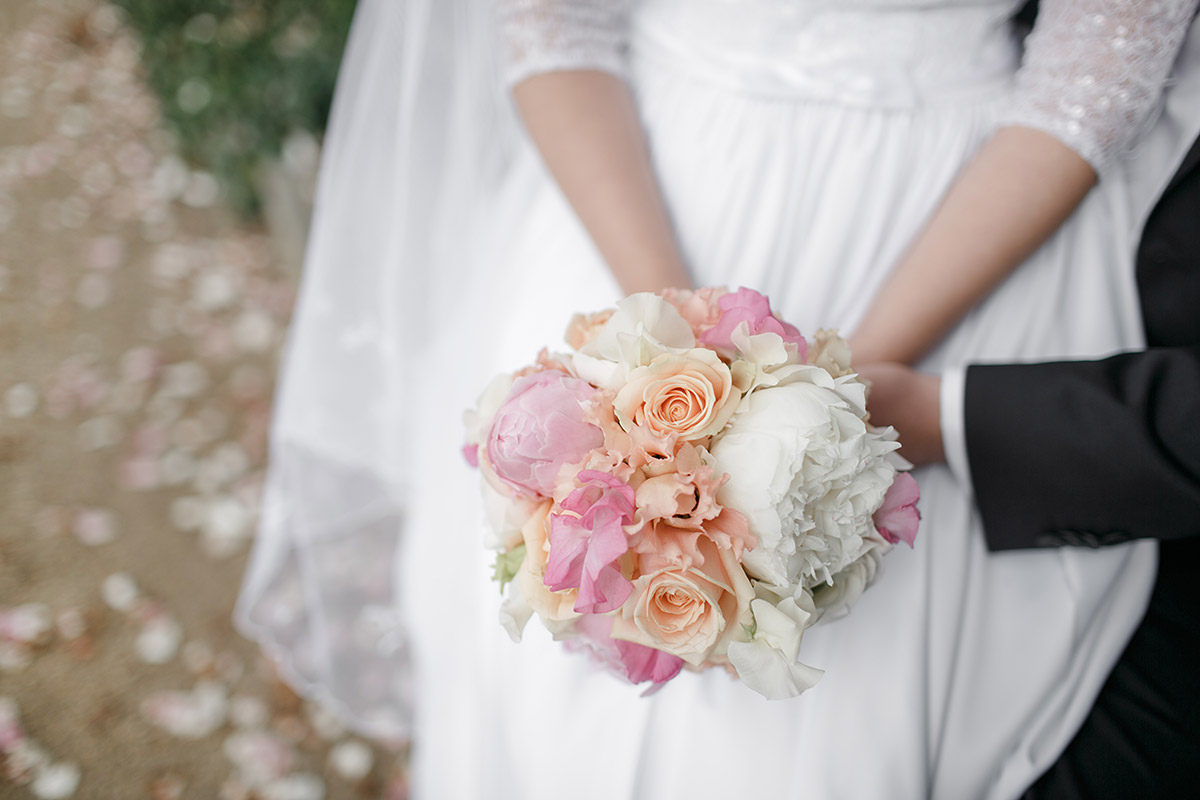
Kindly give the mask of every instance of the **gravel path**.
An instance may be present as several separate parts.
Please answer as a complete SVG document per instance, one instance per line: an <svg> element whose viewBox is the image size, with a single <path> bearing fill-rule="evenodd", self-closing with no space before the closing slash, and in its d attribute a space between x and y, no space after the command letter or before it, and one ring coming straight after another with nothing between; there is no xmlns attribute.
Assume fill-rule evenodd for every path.
<svg viewBox="0 0 1200 800"><path fill-rule="evenodd" d="M294 276L279 267L266 234L235 221L220 205L219 188L211 176L191 170L174 155L172 137L161 129L157 103L140 80L137 45L115 8L97 0L0 0L0 798L309 799L405 796L402 751L359 740L280 684L254 646L232 631L230 616L257 514L275 365L294 293Z"/></svg>

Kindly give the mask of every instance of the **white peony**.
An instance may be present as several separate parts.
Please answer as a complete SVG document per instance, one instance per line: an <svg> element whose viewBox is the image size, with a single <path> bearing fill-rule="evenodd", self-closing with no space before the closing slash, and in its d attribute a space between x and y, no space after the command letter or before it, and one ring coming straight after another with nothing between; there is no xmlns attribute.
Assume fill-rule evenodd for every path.
<svg viewBox="0 0 1200 800"><path fill-rule="evenodd" d="M463 417L465 432L464 442L468 445L483 446L495 414L507 398L515 379L512 373L502 373L493 378L478 397L475 408L464 412Z"/></svg>
<svg viewBox="0 0 1200 800"><path fill-rule="evenodd" d="M859 558L832 577L832 584L820 584L812 590L813 600L821 621L830 621L845 615L865 590L875 579L882 567L882 558L893 546L876 533L866 536L866 550Z"/></svg>
<svg viewBox="0 0 1200 800"><path fill-rule="evenodd" d="M813 590L862 557L875 543L876 534L872 519L897 471L888 454L899 448L893 432L869 429L865 422L865 387L852 376L835 379L823 369L803 366L786 384L756 390L710 447L716 470L730 476L718 494L718 502L745 515L759 544L745 555L744 564L750 575L780 588L782 595L798 585Z"/></svg>

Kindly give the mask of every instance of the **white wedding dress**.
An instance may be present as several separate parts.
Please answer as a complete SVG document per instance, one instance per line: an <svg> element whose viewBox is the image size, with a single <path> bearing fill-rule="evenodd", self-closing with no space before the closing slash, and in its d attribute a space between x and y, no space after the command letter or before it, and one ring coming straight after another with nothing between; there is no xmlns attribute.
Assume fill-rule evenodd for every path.
<svg viewBox="0 0 1200 800"><path fill-rule="evenodd" d="M847 618L806 632L801 660L827 671L816 687L795 700L767 702L723 673L683 674L649 699L561 647L533 622L518 646L500 628L473 473L460 458L461 415L494 372L528 363L541 346L558 343L570 314L612 305L618 290L562 196L501 105L471 106L495 87L462 77L487 75L485 56L451 80L444 47L478 47L499 30L510 82L547 69L596 68L627 76L637 98L662 188L697 285L751 285L802 330L855 327L874 293L963 164L997 124L1024 124L1051 132L1098 167L1102 181L1063 229L961 324L922 365L932 371L980 360L1021 360L1098 355L1142 344L1131 260L1141 222L1195 130L1195 80L1179 81L1157 126L1160 91L1196 7L1196 0L1046 0L1024 58L1008 24L1017 0L551 0L502 0L497 24L418 14L401 3L363 0L345 64L326 155L305 284L285 368L262 532L237 613L243 628L270 649L292 681L374 735L414 737L414 793L417 798L1014 798L1056 758L1073 735L1141 615L1155 574L1155 546L1145 542L1101 550L988 554L967 488L944 467L919 470L924 520L915 548L892 551L881 577ZM1192 36L1179 64L1200 58ZM405 82L420 64L433 79Z"/></svg>

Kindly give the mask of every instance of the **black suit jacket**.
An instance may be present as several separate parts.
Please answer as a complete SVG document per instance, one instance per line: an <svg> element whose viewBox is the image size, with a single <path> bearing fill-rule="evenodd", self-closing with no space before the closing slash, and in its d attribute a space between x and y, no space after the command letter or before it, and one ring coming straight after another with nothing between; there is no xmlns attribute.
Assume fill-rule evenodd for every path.
<svg viewBox="0 0 1200 800"><path fill-rule="evenodd" d="M1195 691L1195 653L1200 651L1200 426L1200 145L1197 141L1147 221L1137 255L1137 278L1149 349L1098 361L1016 366L977 366L967 370L965 406L968 461L989 547L994 550L1063 545L1100 545L1149 536L1160 540L1157 578L1145 615L1069 747L1024 796L1024 800L1112 797L1180 797L1195 793L1195 765L1200 757L1200 692Z"/></svg>
<svg viewBox="0 0 1200 800"><path fill-rule="evenodd" d="M966 380L965 433L973 486L989 547L994 550L1075 544L1098 546L1132 538L1185 539L1200 534L1200 144L1197 140L1146 222L1135 263L1149 349L1097 361L969 367Z"/></svg>

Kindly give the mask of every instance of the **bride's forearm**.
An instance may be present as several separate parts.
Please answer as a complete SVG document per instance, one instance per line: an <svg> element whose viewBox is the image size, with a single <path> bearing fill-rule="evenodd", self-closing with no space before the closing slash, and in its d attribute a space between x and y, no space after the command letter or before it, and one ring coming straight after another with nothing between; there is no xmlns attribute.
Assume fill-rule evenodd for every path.
<svg viewBox="0 0 1200 800"><path fill-rule="evenodd" d="M656 291L669 287L687 287L691 284L652 168L645 137L630 90L618 77L599 71L579 70L544 73L525 79L514 87L514 98L529 133L550 170L625 292Z"/></svg>
<svg viewBox="0 0 1200 800"><path fill-rule="evenodd" d="M851 342L856 363L893 361L913 364L1060 227L1076 208L1096 181L1095 171L1080 156L1048 134L1028 127L1000 128L965 167L938 208L874 300Z"/></svg>

